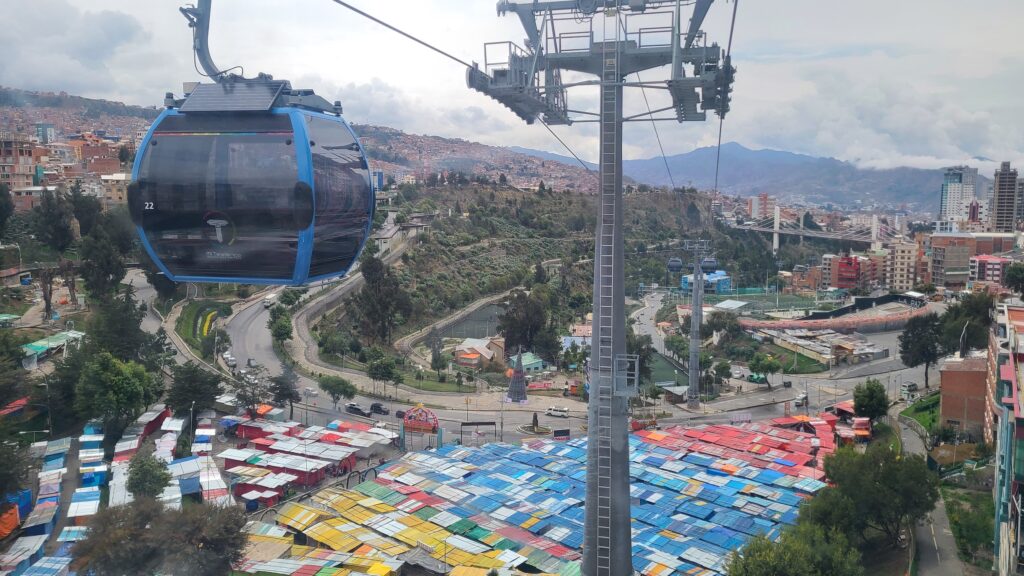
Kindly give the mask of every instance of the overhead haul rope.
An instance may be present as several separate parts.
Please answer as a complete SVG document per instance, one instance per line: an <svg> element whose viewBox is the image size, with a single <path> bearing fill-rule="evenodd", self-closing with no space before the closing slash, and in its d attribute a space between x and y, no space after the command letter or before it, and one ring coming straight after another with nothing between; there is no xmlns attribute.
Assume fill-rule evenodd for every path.
<svg viewBox="0 0 1024 576"><path fill-rule="evenodd" d="M441 49L394 26L379 18L375 17L343 0L331 0L336 4L346 8L378 24L419 44L424 47L437 53L459 64L468 68L472 68L472 65L446 51ZM571 147L562 140L542 118L538 117L541 123L556 139L577 161L586 171L592 171L580 158Z"/></svg>

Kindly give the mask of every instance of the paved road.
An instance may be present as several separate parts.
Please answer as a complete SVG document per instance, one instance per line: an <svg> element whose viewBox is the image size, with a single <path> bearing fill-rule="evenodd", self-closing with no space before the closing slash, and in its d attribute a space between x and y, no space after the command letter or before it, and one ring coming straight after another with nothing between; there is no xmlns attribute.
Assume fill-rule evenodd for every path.
<svg viewBox="0 0 1024 576"><path fill-rule="evenodd" d="M935 508L925 521L914 528L919 564L919 576L962 576L964 572L963 564L957 555L955 539L952 534L944 503L940 498ZM907 453L925 454L925 447L919 436L907 427L900 423L900 431L904 449Z"/></svg>

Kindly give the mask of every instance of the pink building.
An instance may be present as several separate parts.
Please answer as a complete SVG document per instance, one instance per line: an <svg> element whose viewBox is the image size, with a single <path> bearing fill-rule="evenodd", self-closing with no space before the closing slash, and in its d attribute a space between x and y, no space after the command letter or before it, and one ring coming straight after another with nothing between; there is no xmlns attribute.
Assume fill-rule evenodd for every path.
<svg viewBox="0 0 1024 576"><path fill-rule="evenodd" d="M969 267L969 280L973 282L978 281L984 281L1002 284L1005 276L1006 270L1012 262L1010 259L986 254L971 257Z"/></svg>

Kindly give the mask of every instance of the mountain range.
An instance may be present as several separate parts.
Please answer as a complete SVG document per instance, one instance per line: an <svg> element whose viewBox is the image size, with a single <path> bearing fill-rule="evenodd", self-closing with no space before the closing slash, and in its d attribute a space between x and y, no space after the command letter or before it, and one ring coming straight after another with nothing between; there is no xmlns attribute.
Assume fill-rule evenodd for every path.
<svg viewBox="0 0 1024 576"><path fill-rule="evenodd" d="M892 169L865 169L840 160L769 149L752 150L734 142L722 144L720 164L719 190L730 195L749 196L765 193L791 201L846 206L880 204L903 205L929 211L937 209L942 182L943 171L901 167ZM636 181L656 186L668 186L672 183L665 165L666 159L676 186L690 186L705 190L713 190L715 183L716 147L704 147L685 154L623 161L624 175ZM574 158L525 148L510 147L514 151L549 160L578 165ZM979 176L979 193L987 188L987 179Z"/></svg>

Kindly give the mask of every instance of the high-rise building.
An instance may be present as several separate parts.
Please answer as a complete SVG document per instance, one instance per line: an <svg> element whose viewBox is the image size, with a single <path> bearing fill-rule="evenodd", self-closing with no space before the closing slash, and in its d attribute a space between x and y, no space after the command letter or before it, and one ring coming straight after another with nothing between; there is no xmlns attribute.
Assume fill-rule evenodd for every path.
<svg viewBox="0 0 1024 576"><path fill-rule="evenodd" d="M957 221L968 220L971 203L976 199L975 187L977 178L977 169L965 166L946 167L941 190L939 220L948 221Z"/></svg>
<svg viewBox="0 0 1024 576"><path fill-rule="evenodd" d="M1018 171L1010 168L1010 162L1002 162L1001 168L995 171L993 185L992 204L990 212L992 224L993 232L1012 232L1016 229L1018 182Z"/></svg>

